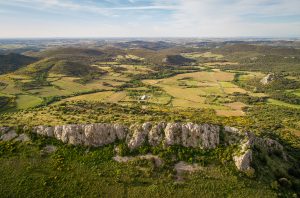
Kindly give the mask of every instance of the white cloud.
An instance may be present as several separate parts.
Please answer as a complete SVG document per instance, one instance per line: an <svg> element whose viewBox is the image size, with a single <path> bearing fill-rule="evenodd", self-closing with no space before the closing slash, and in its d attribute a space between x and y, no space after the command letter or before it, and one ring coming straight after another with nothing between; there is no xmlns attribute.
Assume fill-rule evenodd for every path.
<svg viewBox="0 0 300 198"><path fill-rule="evenodd" d="M63 26L63 22L57 21L53 21L47 26L38 22L31 23L29 22L25 25L32 28L24 28L22 34L36 36L57 36L141 36L173 36L216 37L251 36L300 36L300 21L288 20L276 21L277 18L295 15L299 16L300 0L201 0L152 0L152 2L140 5L138 0L130 0L130 3L124 4L117 0L106 0L106 2L112 3L110 7L101 6L93 1L85 1L85 4L76 2L71 0L14 0L8 1L0 0L0 4L9 4L17 6L24 6L36 9L41 9L50 12L58 12L67 15L70 11L81 14L84 13L86 20L79 25L78 18L74 19ZM18 26L18 24L5 24L5 31L13 32ZM164 14L160 19L152 15L152 9ZM126 21L122 19L130 13L132 18L126 18ZM98 17L88 15L88 13L98 14ZM119 17L120 21L112 20ZM0 32L0 36L5 34L5 32ZM13 34L17 34L21 31L17 31ZM63 27L55 29L56 26ZM49 32L46 30L52 28Z"/></svg>
<svg viewBox="0 0 300 198"><path fill-rule="evenodd" d="M300 14L298 9L300 6L300 1L296 0L292 0L288 1L284 0L276 1L277 3L270 4L275 1L265 0L254 0L250 1L246 0L238 1L234 1L231 3L221 3L225 1L215 0L180 0L179 4L179 8L173 15L172 22L168 24L170 29L176 29L177 33L183 36L206 36L210 37L221 36L279 36L300 35L300 23L286 21L285 23L273 22L267 22L253 21L249 20L249 16L264 17L276 17Z"/></svg>
<svg viewBox="0 0 300 198"><path fill-rule="evenodd" d="M45 8L50 9L48 8L57 9L65 9L79 11L93 12L103 14L103 12L115 11L122 10L172 10L177 8L176 6L172 5L162 4L158 4L143 6L122 6L106 7L97 5L93 2L92 1L83 3L76 3L72 1L62 0L12 0L9 2L1 2L1 0L0 1L0 3L8 4L12 4L22 6L29 6L36 9ZM133 3L137 1L131 1Z"/></svg>

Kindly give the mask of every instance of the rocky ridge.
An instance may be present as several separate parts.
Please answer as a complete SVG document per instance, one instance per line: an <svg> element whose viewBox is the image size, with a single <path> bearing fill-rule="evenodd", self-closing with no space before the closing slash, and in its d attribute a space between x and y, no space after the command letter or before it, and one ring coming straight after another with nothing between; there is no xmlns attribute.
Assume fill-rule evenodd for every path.
<svg viewBox="0 0 300 198"><path fill-rule="evenodd" d="M67 144L99 147L113 143L117 141L125 141L129 149L133 150L140 147L146 143L152 146L156 146L161 145L165 148L172 145L180 145L187 147L206 149L214 149L221 145L231 145L235 144L239 147L233 156L233 160L238 170L245 171L253 170L251 166L253 159L253 155L254 147L266 150L268 152L274 152L281 153L284 159L287 159L282 146L275 140L257 137L252 133L248 132L244 133L236 128L226 126L222 127L216 125L208 124L182 123L165 123L167 122L153 123L147 122L140 124L133 124L129 126L118 124L99 123L95 124L77 124L58 126L38 126L33 128L32 132L41 135L55 138ZM10 141L24 136L24 134L18 135L13 129L2 127L0 130L0 140L5 141Z"/></svg>

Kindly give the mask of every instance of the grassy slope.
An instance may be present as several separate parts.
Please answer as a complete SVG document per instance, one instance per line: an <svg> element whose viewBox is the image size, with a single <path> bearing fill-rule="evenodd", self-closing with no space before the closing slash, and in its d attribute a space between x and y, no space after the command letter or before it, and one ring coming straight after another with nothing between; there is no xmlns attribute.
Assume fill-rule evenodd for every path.
<svg viewBox="0 0 300 198"><path fill-rule="evenodd" d="M110 197L192 197L196 196L207 197L225 197L229 196L244 197L274 197L275 193L268 186L253 179L249 179L238 175L232 170L232 166L224 167L215 166L203 168L203 170L192 175L184 175L185 182L181 183L176 182L172 169L164 168L155 168L151 162L141 162L122 164L112 161L113 151L113 146L109 146L99 149L91 149L80 147L67 146L53 140L40 138L36 138L32 144L23 144L7 145L4 150L1 144L0 161L0 172L1 176L0 185L0 196L5 197ZM58 146L58 150L53 154L46 155L41 153L41 148L48 143Z"/></svg>
<svg viewBox="0 0 300 198"><path fill-rule="evenodd" d="M277 100L272 99L268 99L268 102L272 104L286 107L300 109L300 105L291 104Z"/></svg>
<svg viewBox="0 0 300 198"><path fill-rule="evenodd" d="M6 55L0 55L0 74L11 72L16 70L24 66L32 63L38 59L34 58L17 54L11 54L13 53Z"/></svg>
<svg viewBox="0 0 300 198"><path fill-rule="evenodd" d="M37 106L42 103L43 100L41 98L30 95L18 95L16 101L18 110L19 109L26 109L31 108Z"/></svg>

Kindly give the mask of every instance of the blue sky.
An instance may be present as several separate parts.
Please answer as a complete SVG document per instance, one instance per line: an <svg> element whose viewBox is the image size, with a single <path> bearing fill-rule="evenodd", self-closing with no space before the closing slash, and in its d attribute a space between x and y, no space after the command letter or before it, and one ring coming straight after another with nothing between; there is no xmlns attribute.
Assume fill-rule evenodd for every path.
<svg viewBox="0 0 300 198"><path fill-rule="evenodd" d="M266 37L300 37L300 0L0 0L0 37L5 38L28 37L245 37L249 36Z"/></svg>

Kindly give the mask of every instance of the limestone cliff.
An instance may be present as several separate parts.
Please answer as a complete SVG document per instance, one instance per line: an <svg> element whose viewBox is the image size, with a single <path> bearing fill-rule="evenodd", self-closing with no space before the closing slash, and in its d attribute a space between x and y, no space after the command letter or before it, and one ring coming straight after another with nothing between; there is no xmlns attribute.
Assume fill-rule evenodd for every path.
<svg viewBox="0 0 300 198"><path fill-rule="evenodd" d="M119 140L123 140L131 150L138 148L147 143L152 146L163 145L161 146L167 147L173 145L180 145L186 147L205 149L214 149L221 145L225 146L236 145L239 147L233 155L233 160L238 170L243 171L253 170L251 166L253 159L253 149L254 147L266 150L268 153L273 152L281 153L283 157L286 161L287 157L283 151L283 146L276 141L268 138L260 138L249 132L244 133L235 128L226 126L222 128L222 127L216 125L208 124L182 123L168 123L164 122L154 123L147 122L140 124L132 124L131 126L127 126L120 124L110 124L106 123L70 125L56 126L38 126L33 128L32 132L41 135L55 138L65 143L75 145L81 145L98 147L113 143ZM0 129L0 140L5 141L10 141L19 137L13 129L5 128L6 127Z"/></svg>
<svg viewBox="0 0 300 198"><path fill-rule="evenodd" d="M141 124L134 124L130 126L126 126L117 124L107 124L103 123L93 124L73 125L55 126L54 127L40 126L33 128L33 132L42 135L56 138L65 143L76 145L83 145L96 147L106 145L114 142L117 140L125 140L130 149L134 149L140 147L146 142L153 146L161 144L166 146L175 145L181 145L187 147L210 149L216 148L219 144L220 127L215 125L205 124L197 124L189 123L185 124L179 123L165 123L163 122L155 124L148 122Z"/></svg>

